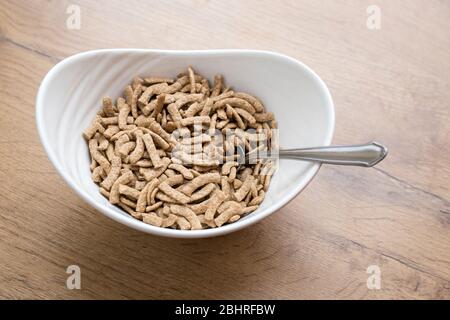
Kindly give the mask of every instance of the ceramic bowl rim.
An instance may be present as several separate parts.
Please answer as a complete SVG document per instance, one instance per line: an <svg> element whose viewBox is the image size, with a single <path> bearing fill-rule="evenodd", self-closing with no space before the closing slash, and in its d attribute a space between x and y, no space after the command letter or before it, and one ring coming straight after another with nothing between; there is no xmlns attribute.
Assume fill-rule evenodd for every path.
<svg viewBox="0 0 450 320"><path fill-rule="evenodd" d="M106 53L158 53L167 55L180 53L190 55L233 54L264 55L280 59L285 59L297 65L315 81L327 102L328 123L326 125L327 132L324 145L330 145L334 133L335 117L334 104L328 88L324 82L310 67L295 59L280 53L270 51L242 49L189 50L175 50L119 48L115 49L104 49L81 52L63 59L50 69L42 81L36 97L36 120L37 128L41 142L49 158L53 165L66 182L83 200L108 217L131 228L154 235L177 238L204 238L223 235L242 229L260 221L281 208L294 198L305 188L318 172L320 164L315 163L301 179L301 183L293 187L285 198L255 214L250 215L245 219L218 228L201 230L180 230L156 227L116 212L110 208L93 200L86 191L78 187L69 175L63 169L46 138L44 118L44 104L48 86L56 75L67 65L73 63L77 60L88 56Z"/></svg>

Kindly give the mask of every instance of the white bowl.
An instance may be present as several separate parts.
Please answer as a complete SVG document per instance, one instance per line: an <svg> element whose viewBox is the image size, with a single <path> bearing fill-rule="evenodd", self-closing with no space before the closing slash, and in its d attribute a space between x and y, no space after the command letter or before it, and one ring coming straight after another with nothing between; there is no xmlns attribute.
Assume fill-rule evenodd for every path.
<svg viewBox="0 0 450 320"><path fill-rule="evenodd" d="M211 80L216 73L224 74L225 82L237 90L253 94L260 98L268 110L274 112L280 131L280 145L285 148L330 145L334 128L334 108L330 93L323 81L308 67L295 59L273 52L246 50L177 51L136 49L111 49L85 52L66 58L51 69L45 77L38 91L36 105L36 119L40 138L51 161L63 178L83 199L105 215L132 228L156 235L183 238L197 238L223 235L254 224L284 206L300 192L316 174L321 165L314 163L283 159L273 178L265 199L258 210L231 224L214 229L187 231L161 228L146 224L133 218L117 207L111 204L99 193L98 186L92 181L89 166L90 162L87 145L82 136L83 131L90 123L101 106L101 98L106 95L116 99L122 92L124 87L137 75L175 76L190 65L197 71Z"/></svg>

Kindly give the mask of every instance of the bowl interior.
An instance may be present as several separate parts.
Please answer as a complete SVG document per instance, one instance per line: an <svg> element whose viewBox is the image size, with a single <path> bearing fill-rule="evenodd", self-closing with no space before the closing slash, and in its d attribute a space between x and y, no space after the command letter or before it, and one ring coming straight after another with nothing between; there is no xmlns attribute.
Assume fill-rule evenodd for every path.
<svg viewBox="0 0 450 320"><path fill-rule="evenodd" d="M216 229L192 231L183 231L153 227L136 220L110 203L99 193L97 185L91 179L89 167L90 162L87 145L82 136L83 130L88 127L101 105L101 98L106 95L115 99L122 94L124 88L135 75L145 76L153 75L174 77L189 65L212 81L214 75L219 72L234 90L253 94L260 98L268 110L274 112L279 125L280 146L285 148L330 145L334 126L334 113L332 101L327 88L317 75L308 68L294 59L270 52L239 50L190 51L166 51L123 49L92 51L76 55L63 60L48 73L40 87L37 99L37 121L39 134L50 159L69 185L87 201L106 215L139 230L159 235L179 237L203 237L227 233L254 223L281 207L294 197L313 177L320 166L313 163L288 160L281 160L265 199L258 210L236 222Z"/></svg>

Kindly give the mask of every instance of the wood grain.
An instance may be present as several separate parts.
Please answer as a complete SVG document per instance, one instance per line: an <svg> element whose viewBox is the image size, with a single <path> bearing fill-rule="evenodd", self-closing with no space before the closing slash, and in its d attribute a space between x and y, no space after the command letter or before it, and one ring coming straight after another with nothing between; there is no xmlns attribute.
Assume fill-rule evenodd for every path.
<svg viewBox="0 0 450 320"><path fill-rule="evenodd" d="M0 1L0 240L0 298L126 299L202 299L283 299L450 299L450 2L437 0L377 1L382 13L381 30L368 30L366 8L372 1L75 1ZM249 48L279 51L305 62L323 78L331 90L336 107L336 133L333 143L358 143L378 139L390 148L390 156L374 169L326 166L322 168L310 186L287 206L255 226L228 236L206 240L181 240L158 238L129 229L104 217L75 195L53 169L38 139L34 116L34 100L40 82L50 68L63 58L81 51L109 47L130 47L178 49ZM67 290L65 269L72 264L80 265L82 271L81 290ZM73 3L81 6L81 30L68 30L66 8ZM368 265L378 265L381 270L381 290L369 290L366 285Z"/></svg>

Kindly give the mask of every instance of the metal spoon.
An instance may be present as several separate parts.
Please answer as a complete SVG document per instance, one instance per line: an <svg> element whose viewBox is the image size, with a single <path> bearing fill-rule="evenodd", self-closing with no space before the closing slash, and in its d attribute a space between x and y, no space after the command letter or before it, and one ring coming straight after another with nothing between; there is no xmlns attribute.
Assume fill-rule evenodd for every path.
<svg viewBox="0 0 450 320"><path fill-rule="evenodd" d="M350 165L368 167L372 167L384 159L388 153L388 151L386 147L376 142L372 142L367 144L355 145L331 146L307 148L285 149L270 152L264 151L246 153L245 158L245 163L254 163L255 159L285 158L318 162L327 164L344 165ZM237 151L242 152L242 149Z"/></svg>

